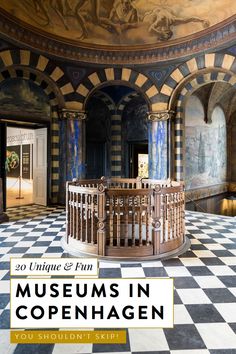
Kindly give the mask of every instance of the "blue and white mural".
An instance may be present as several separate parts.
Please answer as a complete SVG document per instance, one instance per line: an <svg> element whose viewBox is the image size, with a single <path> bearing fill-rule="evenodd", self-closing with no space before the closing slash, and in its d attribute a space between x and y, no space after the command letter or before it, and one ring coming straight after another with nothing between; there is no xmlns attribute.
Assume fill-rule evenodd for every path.
<svg viewBox="0 0 236 354"><path fill-rule="evenodd" d="M226 180L227 166L226 128L226 124L224 112L220 106L215 107L212 114L212 123L205 123L204 118L204 109L199 99L193 95L187 101L185 112L185 128L186 151L186 172L185 177L186 189L190 189L208 186L224 182Z"/></svg>

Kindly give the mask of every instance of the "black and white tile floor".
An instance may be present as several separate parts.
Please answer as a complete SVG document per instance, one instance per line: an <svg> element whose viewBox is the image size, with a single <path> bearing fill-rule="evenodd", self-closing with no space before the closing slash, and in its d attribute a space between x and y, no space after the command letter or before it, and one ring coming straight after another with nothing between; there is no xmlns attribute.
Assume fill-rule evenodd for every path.
<svg viewBox="0 0 236 354"><path fill-rule="evenodd" d="M87 353L158 354L208 354L231 354L236 353L236 224L236 218L224 217L207 214L186 212L186 227L188 236L191 240L191 249L181 256L168 260L148 262L122 263L101 261L99 267L99 274L100 278L115 277L174 277L175 289L175 324L174 329L127 329L127 343L123 345L63 344L49 345L45 344L37 345L17 345L9 344L9 263L10 257L67 257L60 245L60 240L65 231L65 211L61 208L45 208L37 206L15 208L9 209L10 222L0 225L0 354L70 354Z"/></svg>

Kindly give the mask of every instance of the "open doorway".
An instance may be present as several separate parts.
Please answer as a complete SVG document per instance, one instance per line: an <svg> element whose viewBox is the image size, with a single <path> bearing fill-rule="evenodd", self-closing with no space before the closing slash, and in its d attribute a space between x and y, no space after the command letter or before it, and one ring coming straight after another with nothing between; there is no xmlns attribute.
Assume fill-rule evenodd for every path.
<svg viewBox="0 0 236 354"><path fill-rule="evenodd" d="M147 142L139 143L141 142L135 143L133 142L129 144L129 176L130 178L134 178L138 176L144 178L148 178L148 144Z"/></svg>
<svg viewBox="0 0 236 354"><path fill-rule="evenodd" d="M16 127L7 127L7 135L6 158L6 183L7 203L7 207L11 207L21 205L33 204L33 155L34 133L34 129L23 129Z"/></svg>
<svg viewBox="0 0 236 354"><path fill-rule="evenodd" d="M24 205L34 204L47 205L47 128L34 129L11 125L6 127L6 158L5 162L6 180L5 178L6 184L5 188L6 194L6 208Z"/></svg>
<svg viewBox="0 0 236 354"><path fill-rule="evenodd" d="M86 179L93 179L100 178L103 176L110 176L110 160L111 138L111 124L110 113L108 108L104 102L96 97L91 97L88 102L87 107L88 117L86 123Z"/></svg>
<svg viewBox="0 0 236 354"><path fill-rule="evenodd" d="M47 167L47 163L51 163L51 145L47 143L47 132L50 133L51 123L51 109L49 96L43 86L37 84L30 79L28 80L19 77L9 78L1 82L0 113L0 178L2 179L3 193L3 204L4 210L10 204L7 200L9 195L9 187L15 188L14 203L16 206L32 202L43 205L47 205L47 181L51 179L52 172ZM7 142L7 131L9 128L20 129L22 133L17 132L12 134L16 136L11 138L8 132L9 138ZM26 190L23 196L23 188L28 187L33 185L33 201L32 198L32 188L31 186L30 199L26 196ZM21 195L25 199L16 199L19 194L19 178L21 175ZM24 139L30 134L35 142L22 140L22 135ZM6 181L7 177L16 179L10 185L10 180ZM8 162L11 166L6 167L7 151L8 147ZM15 175L9 169L9 167L15 167ZM49 182L48 195L51 193ZM29 130L28 134L24 129Z"/></svg>
<svg viewBox="0 0 236 354"><path fill-rule="evenodd" d="M87 141L86 150L86 162L87 166L86 173L86 178L91 179L95 179L105 175L106 167L106 144L105 142L97 141Z"/></svg>

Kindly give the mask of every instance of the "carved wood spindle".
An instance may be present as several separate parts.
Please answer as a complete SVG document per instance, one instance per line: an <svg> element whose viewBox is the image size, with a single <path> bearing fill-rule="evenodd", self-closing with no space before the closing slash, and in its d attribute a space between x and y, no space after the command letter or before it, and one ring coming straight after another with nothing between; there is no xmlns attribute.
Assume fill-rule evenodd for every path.
<svg viewBox="0 0 236 354"><path fill-rule="evenodd" d="M131 230L132 236L132 246L135 246L135 210L134 197L131 198L132 212L132 232Z"/></svg>
<svg viewBox="0 0 236 354"><path fill-rule="evenodd" d="M80 236L81 241L84 241L83 228L83 195L84 194L80 193L80 232L81 238Z"/></svg>
<svg viewBox="0 0 236 354"><path fill-rule="evenodd" d="M153 191L153 198L154 202L153 211L153 217L152 224L153 228L152 232L153 236L153 254L156 255L160 253L160 225L161 227L160 218L160 208L161 202L160 197L161 189L160 185L156 185Z"/></svg>
<svg viewBox="0 0 236 354"><path fill-rule="evenodd" d="M129 197L127 196L123 198L124 202L124 206L122 207L124 207L125 221L125 247L129 246L128 245L128 224L129 208Z"/></svg>
<svg viewBox="0 0 236 354"><path fill-rule="evenodd" d="M102 183L98 185L98 192L97 196L98 200L98 223L97 228L98 226L97 233L98 251L98 255L103 256L105 255L106 237L106 228L105 230L106 224L106 209L105 211L106 202L105 187Z"/></svg>
<svg viewBox="0 0 236 354"><path fill-rule="evenodd" d="M109 232L110 242L110 246L111 246L115 245L113 244L114 240L113 235L114 229L113 224L114 220L113 222L114 205L114 198L112 195L109 199Z"/></svg>
<svg viewBox="0 0 236 354"><path fill-rule="evenodd" d="M139 238L139 246L143 246L142 239L142 200L140 196L137 196L137 204L138 220L138 228L139 232L138 230Z"/></svg>
<svg viewBox="0 0 236 354"><path fill-rule="evenodd" d="M117 246L120 247L120 197L118 197L116 198L117 202Z"/></svg>
<svg viewBox="0 0 236 354"><path fill-rule="evenodd" d="M91 243L94 244L94 233L93 235L94 231L94 196L95 195L91 194L91 198L90 213L90 228L91 232L90 230L91 236Z"/></svg>

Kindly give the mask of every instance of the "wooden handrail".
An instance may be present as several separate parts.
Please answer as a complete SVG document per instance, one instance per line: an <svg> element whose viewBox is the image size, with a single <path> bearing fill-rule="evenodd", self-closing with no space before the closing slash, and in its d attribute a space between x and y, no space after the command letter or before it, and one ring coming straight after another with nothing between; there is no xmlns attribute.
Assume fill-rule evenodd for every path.
<svg viewBox="0 0 236 354"><path fill-rule="evenodd" d="M95 180L76 180L67 183L66 223L67 243L71 239L76 240L84 253L95 254L105 257L118 256L122 258L130 254L140 257L152 255L158 255L179 247L184 241L184 188L182 183L168 180L164 181L145 179L103 178Z"/></svg>

